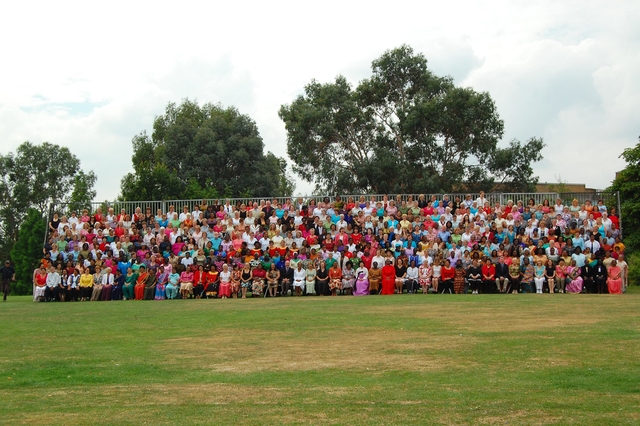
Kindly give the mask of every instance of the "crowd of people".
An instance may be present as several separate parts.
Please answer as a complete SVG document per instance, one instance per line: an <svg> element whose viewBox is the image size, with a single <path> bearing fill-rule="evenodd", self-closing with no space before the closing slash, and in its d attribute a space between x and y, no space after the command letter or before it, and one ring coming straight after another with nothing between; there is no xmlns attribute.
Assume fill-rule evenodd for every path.
<svg viewBox="0 0 640 426"><path fill-rule="evenodd" d="M43 249L43 260L33 273L34 301L158 300L184 298L240 298L255 297L454 293L623 293L627 285L628 266L624 259L624 246L615 207L606 206L602 200L563 204L561 199L536 203L534 199L491 203L482 192L478 197L413 196L305 199L281 201L262 200L249 203L214 202L165 211L136 208L134 212L106 210L71 212L68 217L55 213L48 224L50 235Z"/></svg>

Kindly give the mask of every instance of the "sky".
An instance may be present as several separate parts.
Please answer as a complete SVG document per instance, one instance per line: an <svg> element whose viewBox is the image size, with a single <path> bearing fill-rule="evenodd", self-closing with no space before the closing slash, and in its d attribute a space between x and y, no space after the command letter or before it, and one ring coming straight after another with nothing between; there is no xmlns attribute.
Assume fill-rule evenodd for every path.
<svg viewBox="0 0 640 426"><path fill-rule="evenodd" d="M255 120L267 150L286 158L286 130L277 113L281 105L291 103L312 79L327 83L342 74L354 85L371 75L371 62L387 50L406 44L425 56L433 73L452 76L457 85L490 93L505 124L504 147L514 138L524 141L533 136L545 138L544 159L532 166L542 182L582 183L597 189L606 188L625 163L619 157L623 150L638 143L640 120L640 2L634 1L508 1L284 2L159 2L5 2L0 9L0 154L12 153L23 141L48 142L67 147L80 159L82 168L97 173L97 200L112 200L119 195L120 179L131 170L132 138L143 130L151 135L154 118L163 113L167 103L189 99L235 107ZM310 194L313 186L298 179L295 194Z"/></svg>

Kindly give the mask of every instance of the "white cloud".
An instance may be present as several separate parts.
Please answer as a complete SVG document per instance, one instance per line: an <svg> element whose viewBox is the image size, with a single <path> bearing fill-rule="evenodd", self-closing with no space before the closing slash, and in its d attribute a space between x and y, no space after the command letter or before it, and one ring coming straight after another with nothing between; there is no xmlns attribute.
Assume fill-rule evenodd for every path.
<svg viewBox="0 0 640 426"><path fill-rule="evenodd" d="M326 83L342 73L354 84L369 75L371 61L390 48L406 43L426 56L434 73L453 76L458 84L490 91L506 124L506 139L543 136L548 145L544 152L545 160L534 167L541 180L553 181L559 172L565 180L604 188L624 164L617 158L623 149L636 143L639 131L640 75L640 6L627 2L518 2L506 1L450 2L446 4L400 1L393 4L325 1L321 6L297 2L187 3L179 5L159 2L112 3L108 6L89 3L16 2L4 7L0 20L0 38L4 40L0 84L0 152L13 151L22 141L46 141L71 147L86 169L92 169L98 174L98 199L113 198L118 194L120 178L131 169L131 138L143 129L150 133L154 117L162 113L168 102L188 98L236 106L256 121L268 150L286 156L286 132L276 113L281 105L292 101L313 78ZM312 186L300 182L296 192L309 192Z"/></svg>

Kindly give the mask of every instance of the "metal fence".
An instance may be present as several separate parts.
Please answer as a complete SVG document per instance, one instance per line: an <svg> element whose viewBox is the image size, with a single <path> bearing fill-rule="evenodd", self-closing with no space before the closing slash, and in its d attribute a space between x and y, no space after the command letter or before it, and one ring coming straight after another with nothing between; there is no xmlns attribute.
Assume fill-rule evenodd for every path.
<svg viewBox="0 0 640 426"><path fill-rule="evenodd" d="M107 214L110 208L117 215L123 210L128 214L133 215L138 208L143 214L148 207L154 215L159 210L166 213L172 206L176 212L182 212L183 207L187 207L189 211L193 211L196 205L224 205L228 201L230 205L242 204L249 206L256 202L259 206L262 202L271 201L283 204L289 200L294 204L301 200L305 204L309 204L313 199L316 203L326 200L334 201L337 195L307 195L292 197L271 197L200 199L178 200L132 201L93 201L82 207L92 214L101 209L103 214ZM521 200L525 206L531 198L537 204L541 204L547 199L552 206L559 197L565 205L570 205L573 199L577 199L580 204L584 204L588 199L595 205L598 200L602 200L606 206L617 206L620 212L616 193L599 192L575 193L487 193L483 196L493 205L497 202L504 206L509 201L517 202ZM422 196L427 200L431 200L432 196L441 201L446 194L452 202L457 196L463 201L468 194L474 200L479 197L480 193L467 193L429 194L354 194L338 195L345 202L351 198L356 202L361 200L379 202L386 198L400 203L404 201L418 200ZM50 205L49 221L54 213L61 215L70 215L72 211L76 211L80 216L83 210L76 205L65 203L58 203Z"/></svg>

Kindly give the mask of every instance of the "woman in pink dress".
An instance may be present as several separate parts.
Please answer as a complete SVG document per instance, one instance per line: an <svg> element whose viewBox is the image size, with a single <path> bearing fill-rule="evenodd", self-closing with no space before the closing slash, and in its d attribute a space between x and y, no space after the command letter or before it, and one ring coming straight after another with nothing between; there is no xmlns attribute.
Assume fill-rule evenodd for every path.
<svg viewBox="0 0 640 426"><path fill-rule="evenodd" d="M219 276L220 281L218 293L221 298L224 299L231 297L231 272L229 269L228 264L225 263L223 266L223 269Z"/></svg>
<svg viewBox="0 0 640 426"><path fill-rule="evenodd" d="M576 261L572 259L571 265L566 268L567 277L570 281L565 288L567 293L581 293L583 286L583 280L581 276L580 277L581 269L576 266Z"/></svg>
<svg viewBox="0 0 640 426"><path fill-rule="evenodd" d="M608 270L608 276L607 281L609 294L622 294L622 269L617 265L617 261L613 260Z"/></svg>
<svg viewBox="0 0 640 426"><path fill-rule="evenodd" d="M368 275L368 271L362 264L356 271L355 291L353 294L354 296L369 295L369 286Z"/></svg>

